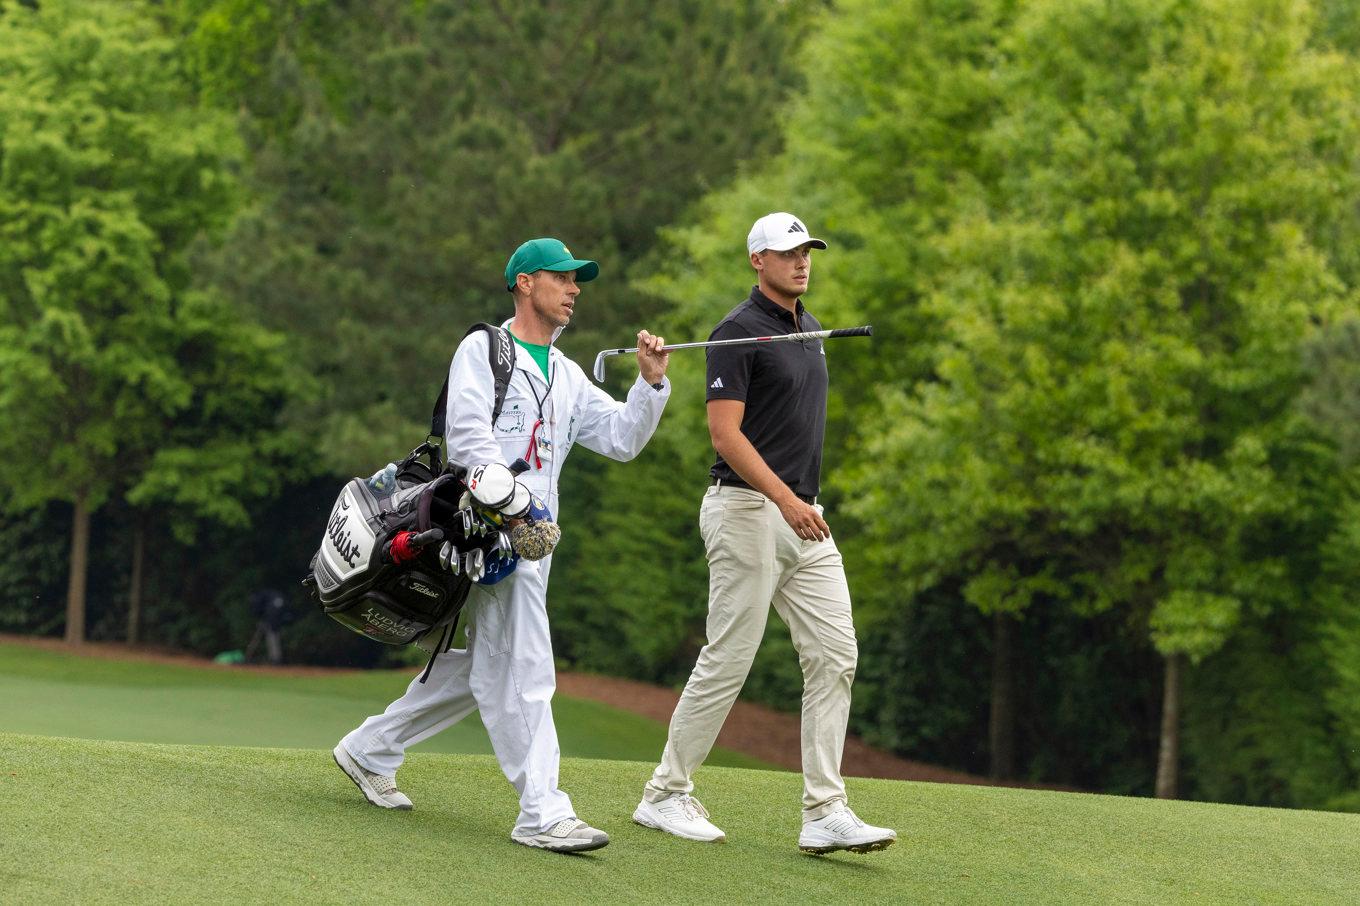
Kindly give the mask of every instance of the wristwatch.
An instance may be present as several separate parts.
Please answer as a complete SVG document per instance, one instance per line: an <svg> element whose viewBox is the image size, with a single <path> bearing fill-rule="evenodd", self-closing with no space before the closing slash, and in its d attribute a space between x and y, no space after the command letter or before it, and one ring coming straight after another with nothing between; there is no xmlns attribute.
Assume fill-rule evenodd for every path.
<svg viewBox="0 0 1360 906"><path fill-rule="evenodd" d="M650 385L655 391L661 392L664 388L664 381L661 382L653 383Z"/></svg>

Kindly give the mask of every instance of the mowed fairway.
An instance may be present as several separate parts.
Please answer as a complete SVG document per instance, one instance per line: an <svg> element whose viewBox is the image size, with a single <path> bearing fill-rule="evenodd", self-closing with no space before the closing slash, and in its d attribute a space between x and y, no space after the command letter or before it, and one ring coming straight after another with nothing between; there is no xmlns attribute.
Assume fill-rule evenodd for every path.
<svg viewBox="0 0 1360 906"><path fill-rule="evenodd" d="M357 672L300 676L76 656L66 653L0 642L0 730L20 733L141 742L331 749L342 735L400 695L418 670ZM558 696L554 700L554 713L563 752L567 756L645 760L659 758L665 739L665 727L657 722L601 704ZM413 751L491 754L491 745L476 714L419 745ZM715 751L711 764L744 767L769 767L756 759L722 749Z"/></svg>
<svg viewBox="0 0 1360 906"><path fill-rule="evenodd" d="M1360 816L852 778L849 792L865 816L896 825L903 838L887 851L865 856L807 857L797 851L799 776L785 772L706 768L699 779L705 800L730 837L726 845L689 843L634 825L628 819L651 765L645 762L564 760L563 779L582 815L614 835L610 846L595 853L568 857L519 847L506 839L517 809L514 799L490 756L416 754L402 771L416 810L400 814L369 807L328 760L306 750L154 745L0 734L0 889L5 903L727 903L1353 903L1360 886Z"/></svg>

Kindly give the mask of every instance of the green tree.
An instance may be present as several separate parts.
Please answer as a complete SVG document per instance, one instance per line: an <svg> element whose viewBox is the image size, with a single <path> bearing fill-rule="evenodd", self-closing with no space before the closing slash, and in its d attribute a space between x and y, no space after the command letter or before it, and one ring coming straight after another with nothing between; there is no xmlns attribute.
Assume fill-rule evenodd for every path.
<svg viewBox="0 0 1360 906"><path fill-rule="evenodd" d="M1332 450L1296 405L1308 376L1299 350L1320 328L1355 314L1357 279L1355 59L1314 41L1325 31L1307 5L1284 2L979 2L840 5L818 25L805 57L807 91L783 125L786 152L698 210L696 230L680 233L671 299L713 297L713 273L731 273L710 236L736 233L771 207L800 211L834 244L817 262L809 303L825 322L876 324L872 354L845 353L834 381L827 455L832 512L863 626L893 625L905 610L954 594L992 619L991 638L994 695L1006 695L1006 646L1019 621L1054 612L1124 628L1123 645L1152 646L1162 659L1164 699L1158 781L1140 788L1173 795L1177 786L1182 677L1188 664L1207 662L1240 636L1247 647L1275 622L1310 638L1317 611L1299 606L1336 587L1320 568L1319 549L1341 519L1347 489L1336 480ZM994 701L991 739L994 771L1014 720ZM1277 745L1272 756L1282 784L1297 778ZM1319 804L1316 788L1299 783L1292 794ZM911 665L912 651L895 651L896 663ZM1093 673L1107 690L1119 681Z"/></svg>
<svg viewBox="0 0 1360 906"><path fill-rule="evenodd" d="M0 386L0 455L8 465L2 480L16 509L60 499L73 505L66 628L68 641L83 641L90 518L112 493L126 493L138 504L173 499L208 517L240 518L230 488L248 494L249 483L234 481L271 440L266 429L287 394L278 339L246 324L218 298L192 290L188 250L198 236L223 230L238 201L231 169L240 152L229 118L199 109L186 88L175 47L140 7L54 0L37 8L8 8L0 19L0 370L5 376Z"/></svg>
<svg viewBox="0 0 1360 906"><path fill-rule="evenodd" d="M1157 795L1177 795L1182 671L1223 647L1242 624L1287 610L1308 590L1316 543L1334 516L1334 500L1311 493L1331 460L1293 404L1304 380L1298 349L1315 328L1353 310L1356 272L1354 61L1309 47L1312 21L1300 4L1145 3L1032 4L1017 18L1000 47L997 81L1003 99L982 136L984 159L975 192L960 195L941 234L925 238L941 255L924 308L943 328L932 352L937 380L883 396L888 430L867 447L872 462L904 475L891 514L883 491L858 502L864 519L905 547L906 572L932 582L962 572L966 600L985 611L1021 613L1040 600L1091 613L1123 608L1166 659Z"/></svg>
<svg viewBox="0 0 1360 906"><path fill-rule="evenodd" d="M499 276L512 248L532 235L559 235L577 252L601 260L604 277L587 288L578 320L561 341L579 359L626 339L657 314L658 302L632 292L624 277L657 241L656 230L744 158L773 152L778 133L748 127L751 107L777 104L794 82L791 48L801 33L793 5L663 2L645 6L602 0L570 6L548 2L485 5L436 0L294 6L269 0L188 3L183 27L200 63L199 80L244 109L256 203L218 255L217 283L271 324L294 335L298 359L319 378L323 395L291 416L319 434L318 450L328 466L344 474L369 469L421 435L435 389L461 331L473 320L500 320L510 311Z"/></svg>

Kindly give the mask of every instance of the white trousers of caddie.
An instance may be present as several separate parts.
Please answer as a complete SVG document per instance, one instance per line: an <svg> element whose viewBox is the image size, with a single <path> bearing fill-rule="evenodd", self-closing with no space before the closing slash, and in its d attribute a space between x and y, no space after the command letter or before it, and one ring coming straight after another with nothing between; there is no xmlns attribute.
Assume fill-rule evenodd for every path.
<svg viewBox="0 0 1360 906"><path fill-rule="evenodd" d="M425 683L414 679L403 696L343 738L342 745L366 771L394 778L408 747L427 739L478 709L502 771L520 795L520 811L513 834L536 834L575 814L568 796L558 788L560 751L550 703L556 686L546 606L546 585L551 557L537 563L521 561L513 575L492 586L473 585L464 609L469 647L438 655Z"/></svg>
<svg viewBox="0 0 1360 906"><path fill-rule="evenodd" d="M708 755L725 720L746 679L764 633L771 604L789 627L803 673L801 740L804 787L802 801L804 821L816 820L847 801L840 771L858 652L842 558L833 540L803 541L786 523L775 504L758 491L724 485L708 489L701 508L700 525L711 573L707 639L673 714L662 759L645 788L644 797L653 802L693 790L693 773Z"/></svg>

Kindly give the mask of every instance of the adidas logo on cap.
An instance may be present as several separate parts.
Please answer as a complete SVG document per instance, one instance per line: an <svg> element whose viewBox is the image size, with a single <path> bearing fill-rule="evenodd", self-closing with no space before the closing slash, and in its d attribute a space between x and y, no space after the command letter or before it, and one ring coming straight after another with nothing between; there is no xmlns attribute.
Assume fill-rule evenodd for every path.
<svg viewBox="0 0 1360 906"><path fill-rule="evenodd" d="M827 245L824 241L810 236L806 227L798 218L788 212L775 212L762 217L754 223L748 235L747 243L749 252L754 254L764 251L785 251L805 245L817 249L826 249Z"/></svg>

